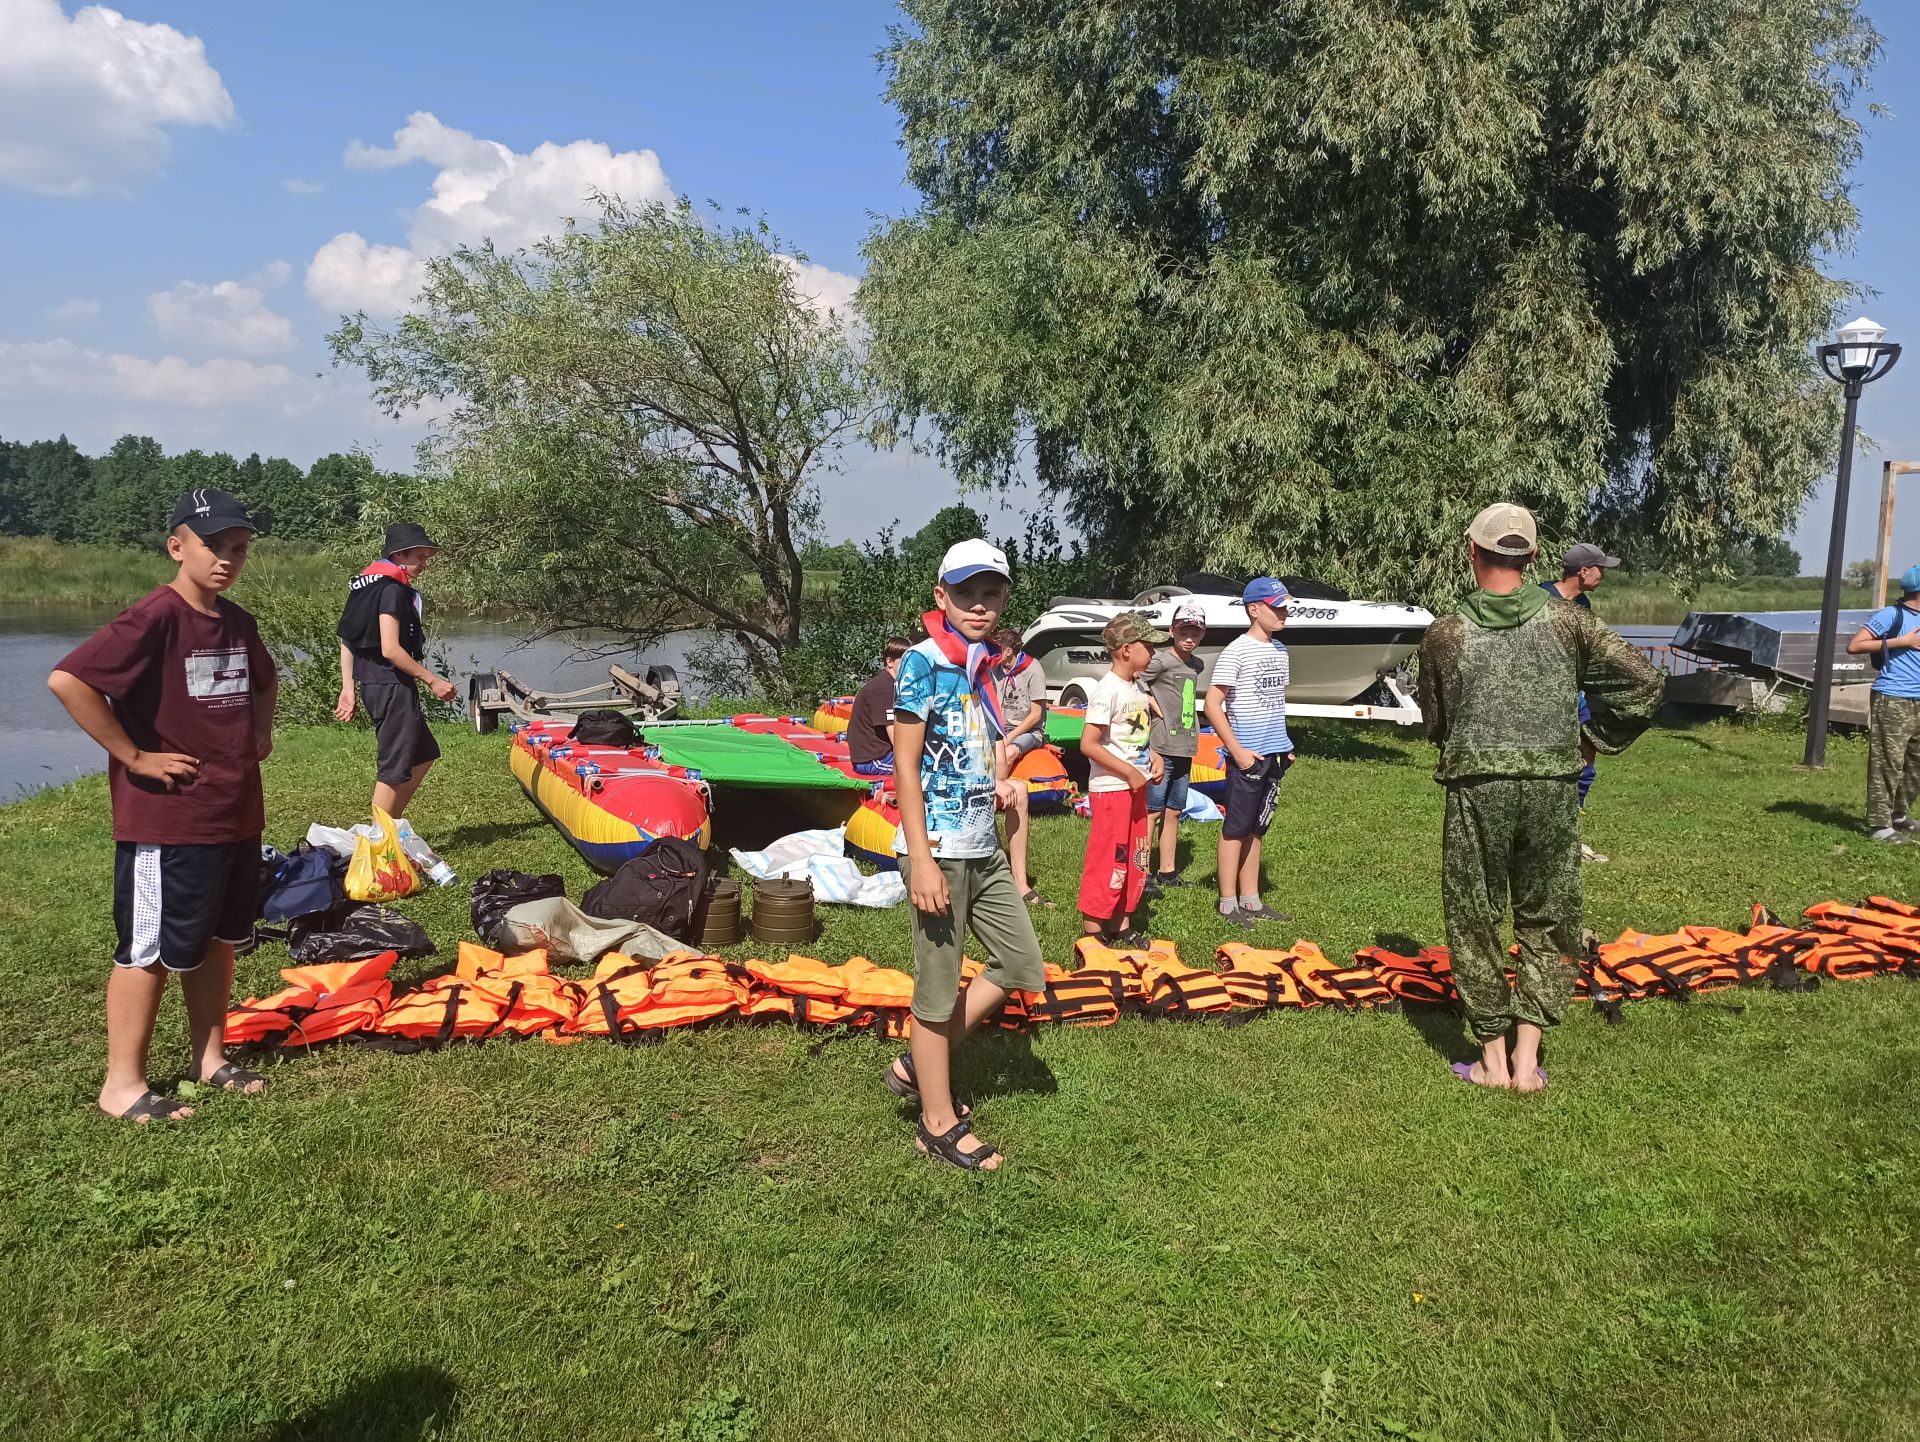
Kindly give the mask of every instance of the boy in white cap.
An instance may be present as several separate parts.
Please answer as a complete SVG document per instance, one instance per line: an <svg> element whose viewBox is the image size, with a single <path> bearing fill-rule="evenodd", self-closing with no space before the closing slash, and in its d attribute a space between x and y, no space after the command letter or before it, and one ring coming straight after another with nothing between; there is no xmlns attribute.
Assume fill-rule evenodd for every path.
<svg viewBox="0 0 1920 1442"><path fill-rule="evenodd" d="M1920 826L1907 813L1920 789L1920 565L1915 565L1900 575L1901 600L1874 612L1846 646L1849 654L1868 655L1876 669L1870 695L1870 742L1867 794L1867 827L1873 841L1903 843Z"/></svg>
<svg viewBox="0 0 1920 1442"><path fill-rule="evenodd" d="M1008 729L993 673L999 650L989 640L1011 596L1010 568L1003 552L982 539L952 545L942 562L931 608L922 618L928 637L901 657L893 705L895 783L901 820L895 844L911 904L915 978L911 1048L890 1065L883 1079L891 1091L918 1104L917 1145L921 1151L966 1170L997 1170L1002 1155L971 1133L971 1114L957 1110L951 1087L951 1053L972 1029L999 1009L1011 990L1040 991L1045 983L1038 938L998 838L995 811L1013 801L996 742ZM969 930L986 952L987 967L962 987L963 946Z"/></svg>

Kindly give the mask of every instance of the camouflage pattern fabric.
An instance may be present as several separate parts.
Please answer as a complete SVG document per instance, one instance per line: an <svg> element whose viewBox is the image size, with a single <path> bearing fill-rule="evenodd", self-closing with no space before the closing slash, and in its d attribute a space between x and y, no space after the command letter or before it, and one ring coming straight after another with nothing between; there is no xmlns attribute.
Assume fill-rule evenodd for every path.
<svg viewBox="0 0 1920 1442"><path fill-rule="evenodd" d="M1474 1037L1481 1043L1507 1034L1518 1021L1545 1028L1558 1024L1571 997L1580 942L1582 907L1577 783L1572 779L1487 778L1447 784L1443 841L1443 906L1454 981ZM1510 901L1518 953L1515 984L1508 983L1502 930Z"/></svg>
<svg viewBox="0 0 1920 1442"><path fill-rule="evenodd" d="M1552 597L1530 620L1506 629L1488 629L1455 612L1431 625L1420 649L1418 697L1429 737L1442 749L1436 779L1443 782L1482 776L1575 778L1584 769L1579 744L1583 733L1603 755L1619 753L1650 725L1660 705L1663 681L1653 664L1586 610ZM1577 717L1577 696L1584 691L1591 719L1583 726Z"/></svg>
<svg viewBox="0 0 1920 1442"><path fill-rule="evenodd" d="M1888 828L1895 816L1905 817L1920 790L1920 699L1902 698L1874 691L1870 700L1870 744L1867 783L1867 826L1870 831Z"/></svg>

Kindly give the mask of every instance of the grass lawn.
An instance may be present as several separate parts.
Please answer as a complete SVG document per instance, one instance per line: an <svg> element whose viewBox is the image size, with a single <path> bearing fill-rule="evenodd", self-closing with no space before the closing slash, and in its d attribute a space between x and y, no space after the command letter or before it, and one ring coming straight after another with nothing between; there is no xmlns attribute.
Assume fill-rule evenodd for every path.
<svg viewBox="0 0 1920 1442"><path fill-rule="evenodd" d="M1507 1438L1898 1438L1920 1434L1915 1368L1920 987L1893 980L1633 1005L1617 1029L1580 1010L1549 1044L1553 1086L1542 1098L1485 1095L1450 1079L1459 1026L1445 1015L1288 1014L1237 1028L1127 1021L1107 1031L991 1035L967 1054L961 1076L1009 1167L999 1177L966 1177L915 1157L904 1117L878 1083L885 1047L754 1028L682 1034L657 1047L497 1045L402 1058L342 1048L273 1067L266 1097L214 1097L185 1125L115 1126L94 1115L112 864L105 787L98 777L0 809L0 1058L7 1165L0 1169L0 1434L10 1438L892 1439ZM1859 833L1864 745L1836 738L1829 772L1800 773L1792 735L1722 725L1658 733L1602 767L1588 831L1613 863L1587 870L1589 921L1601 931L1743 921L1750 900L1786 911L1827 896L1915 895L1920 852L1873 848ZM1269 895L1332 954L1392 933L1438 941L1439 796L1423 749L1385 731L1311 731L1271 833ZM499 864L589 877L507 777L504 740L453 732L413 820L467 878ZM270 839L290 844L311 819L351 820L371 779L366 733L291 731L268 767ZM818 955L907 962L905 916L827 909ZM1210 954L1211 830L1198 830L1190 877L1152 922L1195 958ZM1036 828L1040 882L1070 902L1084 823L1048 817ZM415 974L440 970L467 924L462 890L408 902L444 947ZM184 1027L170 995L156 1051L157 1077L178 1076ZM271 989L282 953L243 960L236 995ZM1066 909L1043 920L1048 955L1064 958L1076 924Z"/></svg>

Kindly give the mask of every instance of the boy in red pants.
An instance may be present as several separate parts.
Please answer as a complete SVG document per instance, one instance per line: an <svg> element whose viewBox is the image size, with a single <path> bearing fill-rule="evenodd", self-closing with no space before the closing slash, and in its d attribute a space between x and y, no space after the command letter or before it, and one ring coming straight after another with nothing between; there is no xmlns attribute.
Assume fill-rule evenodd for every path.
<svg viewBox="0 0 1920 1442"><path fill-rule="evenodd" d="M1087 935L1098 935L1114 946L1144 946L1146 940L1133 928L1133 913L1141 901L1147 867L1148 835L1147 787L1161 778L1163 759L1150 751L1149 696L1139 677L1170 637L1141 612L1124 612L1108 622L1102 638L1112 658L1112 668L1096 683L1088 702L1080 749L1090 763L1089 788L1092 820L1078 902Z"/></svg>

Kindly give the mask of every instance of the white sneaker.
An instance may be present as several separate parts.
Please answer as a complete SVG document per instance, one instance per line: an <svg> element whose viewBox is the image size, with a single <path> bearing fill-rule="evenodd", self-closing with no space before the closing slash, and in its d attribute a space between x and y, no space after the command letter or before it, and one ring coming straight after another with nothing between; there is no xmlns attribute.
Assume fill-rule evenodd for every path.
<svg viewBox="0 0 1920 1442"><path fill-rule="evenodd" d="M1891 827L1902 832L1911 832L1920 831L1920 821L1916 821L1906 816L1897 816L1892 819Z"/></svg>
<svg viewBox="0 0 1920 1442"><path fill-rule="evenodd" d="M1878 842L1894 844L1909 844L1908 836L1893 826L1888 826L1869 833L1869 839Z"/></svg>
<svg viewBox="0 0 1920 1442"><path fill-rule="evenodd" d="M1606 863L1610 859L1606 854L1598 853L1583 841L1580 846L1581 860L1586 863Z"/></svg>

